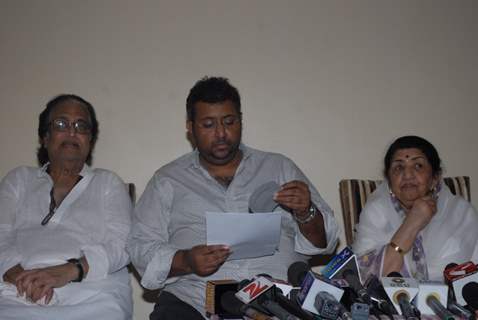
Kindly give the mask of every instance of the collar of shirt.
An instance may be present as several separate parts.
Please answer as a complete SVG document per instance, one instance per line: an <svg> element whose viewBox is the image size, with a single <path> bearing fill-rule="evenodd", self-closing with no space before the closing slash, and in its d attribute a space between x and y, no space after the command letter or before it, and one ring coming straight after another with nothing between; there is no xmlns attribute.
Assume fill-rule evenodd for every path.
<svg viewBox="0 0 478 320"><path fill-rule="evenodd" d="M38 175L37 175L39 178L44 177L49 177L49 175L47 172L48 167L50 163L48 162L42 166L38 172ZM82 170L80 171L79 175L83 177L92 172L92 170L90 166L89 166L85 163L83 166Z"/></svg>
<svg viewBox="0 0 478 320"><path fill-rule="evenodd" d="M199 152L197 148L196 147L193 151L193 161L191 162L186 162L184 163L186 167L191 166L195 168L203 168L201 164L200 163L199 156ZM242 152L242 158L241 163L247 160L252 154L252 153L248 147L241 143L239 147L239 148Z"/></svg>

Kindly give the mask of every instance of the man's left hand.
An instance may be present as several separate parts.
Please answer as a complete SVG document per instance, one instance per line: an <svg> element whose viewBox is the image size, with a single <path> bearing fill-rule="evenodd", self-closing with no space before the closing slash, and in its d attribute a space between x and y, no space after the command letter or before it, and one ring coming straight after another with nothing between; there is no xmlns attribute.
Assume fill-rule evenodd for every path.
<svg viewBox="0 0 478 320"><path fill-rule="evenodd" d="M311 204L310 191L308 185L301 181L295 180L290 182L283 184L278 192L274 196L274 200L281 205L286 207L290 209L292 213L298 216L304 216L308 214L308 210Z"/></svg>
<svg viewBox="0 0 478 320"><path fill-rule="evenodd" d="M48 303L52 296L53 288L57 288L62 287L74 279L78 278L78 270L72 263L66 263L65 264L54 266L23 271L16 279L16 284L19 295L23 296L25 293L25 297L35 302L46 296L46 303Z"/></svg>

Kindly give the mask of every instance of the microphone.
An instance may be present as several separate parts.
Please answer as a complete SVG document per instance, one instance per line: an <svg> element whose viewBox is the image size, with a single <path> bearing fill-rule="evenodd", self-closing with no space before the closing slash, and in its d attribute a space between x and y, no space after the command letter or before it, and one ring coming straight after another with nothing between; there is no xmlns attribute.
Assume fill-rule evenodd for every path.
<svg viewBox="0 0 478 320"><path fill-rule="evenodd" d="M264 301L260 304L264 307L271 313L275 316L281 320L301 320L301 319L289 313L276 302L268 299L264 299Z"/></svg>
<svg viewBox="0 0 478 320"><path fill-rule="evenodd" d="M410 302L417 295L418 291L418 285L415 279L411 278L403 278L400 273L396 272L392 272L386 277L382 278L382 283L384 287L387 294L397 310L399 310L404 318L408 320L417 320L418 318L415 311Z"/></svg>
<svg viewBox="0 0 478 320"><path fill-rule="evenodd" d="M352 319L355 320L368 320L370 311L369 305L361 303L354 303L351 307L351 311ZM379 315L376 315L377 319L381 319Z"/></svg>
<svg viewBox="0 0 478 320"><path fill-rule="evenodd" d="M318 312L318 315L322 317L322 318L335 320L340 316L341 308L339 302L329 293L324 291L320 291L316 296L314 306Z"/></svg>
<svg viewBox="0 0 478 320"><path fill-rule="evenodd" d="M444 284L439 282L433 281L423 281L419 283L419 290L417 300L417 304L418 308L422 314L426 314L431 315L436 314L442 319L447 320L454 317L443 305L447 305L448 287Z"/></svg>
<svg viewBox="0 0 478 320"><path fill-rule="evenodd" d="M293 288L291 285L284 283L284 281L272 278L269 274L262 274L260 275L270 280L274 285L272 293L269 298L276 302L284 309L288 312L304 320L314 320L314 315L306 310L303 310L296 300L289 299L286 295L290 294Z"/></svg>
<svg viewBox="0 0 478 320"><path fill-rule="evenodd" d="M300 287L307 273L310 269L309 265L306 263L302 261L298 261L293 263L289 266L287 273L287 277L288 281L292 286L296 287Z"/></svg>
<svg viewBox="0 0 478 320"><path fill-rule="evenodd" d="M454 263L449 263L445 268L443 273L445 282L448 286L448 294L447 309L462 319L469 320L474 320L475 316L467 309L461 305L456 302L456 298L452 282L454 277L455 278L460 275L464 274L462 270L467 268L466 264L462 264L461 267L457 268L458 264ZM473 263L469 262L472 268L475 267Z"/></svg>
<svg viewBox="0 0 478 320"><path fill-rule="evenodd" d="M365 284L367 290L376 309L377 309L386 315L393 318L393 315L397 315L398 313L387 295L383 286L379 280L375 275L371 275L368 279Z"/></svg>
<svg viewBox="0 0 478 320"><path fill-rule="evenodd" d="M472 262L471 261L455 266L445 270L445 277L451 284L453 288L457 304L463 305L467 304L463 296L463 289L466 284L474 282L477 283L478 281L478 267Z"/></svg>
<svg viewBox="0 0 478 320"><path fill-rule="evenodd" d="M447 307L448 310L462 319L469 320L474 320L476 319L474 315L469 310L464 307L460 305L455 302L450 302L449 300Z"/></svg>
<svg viewBox="0 0 478 320"><path fill-rule="evenodd" d="M367 291L362 285L359 278L358 274L354 271L349 269L346 269L342 274L344 278L352 289L358 296L361 301L366 304L369 305L371 304L371 300L370 296Z"/></svg>
<svg viewBox="0 0 478 320"><path fill-rule="evenodd" d="M454 320L454 316L442 305L438 298L434 295L429 295L426 299L426 303L433 311L433 312L443 320Z"/></svg>
<svg viewBox="0 0 478 320"><path fill-rule="evenodd" d="M478 310L478 283L476 282L469 282L463 287L462 294L465 301L468 306L468 307L472 308L475 312Z"/></svg>
<svg viewBox="0 0 478 320"><path fill-rule="evenodd" d="M477 266L471 261L469 261L459 265L455 263L450 263L446 266L444 270L444 274L445 282L450 283L454 282L453 281L463 277L464 276L471 274L476 271L478 270Z"/></svg>
<svg viewBox="0 0 478 320"><path fill-rule="evenodd" d="M335 256L332 259L322 270L321 273L325 278L332 279L345 279L343 272L347 270L352 270L358 277L360 283L361 281L357 259L355 255L349 247L345 247L344 249Z"/></svg>
<svg viewBox="0 0 478 320"><path fill-rule="evenodd" d="M254 307L262 312L272 314L282 320L282 319L286 320L299 319L282 307L279 303L281 303L291 310L298 312L302 315L300 308L296 308L283 296L281 292L267 276L262 275L256 278L236 293L235 296L245 304L252 303ZM309 319L305 318L303 319L307 320Z"/></svg>
<svg viewBox="0 0 478 320"><path fill-rule="evenodd" d="M238 287L238 282L233 280L213 280L207 282L206 287L206 298L205 309L207 314L212 315L217 315L221 317L226 317L231 315L221 307L221 298L224 293L228 291L237 291Z"/></svg>
<svg viewBox="0 0 478 320"><path fill-rule="evenodd" d="M249 304L245 304L238 299L235 295L235 291L226 291L221 297L221 305L223 309L227 311L230 315L238 317L241 316L246 316L254 320L271 320L272 318L265 314L260 312L250 305Z"/></svg>
<svg viewBox="0 0 478 320"><path fill-rule="evenodd" d="M310 271L306 275L302 283L302 287L297 297L297 301L302 308L315 314L319 314L319 311L316 309L315 304L316 297L320 291L324 291L330 293L338 302L342 297L344 292L345 291L332 284L331 280L325 278Z"/></svg>

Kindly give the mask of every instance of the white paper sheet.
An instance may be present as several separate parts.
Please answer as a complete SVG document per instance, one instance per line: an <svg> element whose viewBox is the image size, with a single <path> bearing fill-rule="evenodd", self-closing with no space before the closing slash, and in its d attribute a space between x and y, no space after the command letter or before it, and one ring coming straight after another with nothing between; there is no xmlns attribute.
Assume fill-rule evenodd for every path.
<svg viewBox="0 0 478 320"><path fill-rule="evenodd" d="M246 213L226 213L206 212L207 242L208 245L217 244L222 244L230 246L232 253L227 260L233 260L273 255L278 248L280 237L281 215L278 213L256 213L252 214Z"/></svg>

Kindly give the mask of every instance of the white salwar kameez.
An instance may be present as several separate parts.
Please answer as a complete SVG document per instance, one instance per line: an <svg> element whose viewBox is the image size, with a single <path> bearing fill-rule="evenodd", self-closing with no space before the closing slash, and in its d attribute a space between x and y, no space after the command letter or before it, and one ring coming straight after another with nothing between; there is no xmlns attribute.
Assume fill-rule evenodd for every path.
<svg viewBox="0 0 478 320"><path fill-rule="evenodd" d="M128 272L125 267L129 259L124 247L130 228L131 203L124 182L112 172L101 169L91 169L85 165L80 173L82 178L64 199L47 225L42 226L41 221L49 211L50 197L53 181L46 171L46 165L42 168L20 167L10 172L0 183L0 275L19 263L26 270L36 268L64 264L67 259L85 256L89 265L89 272L81 283L70 283L61 288L55 288L52 300L48 305L44 305L43 300L38 303L29 302L23 297L18 297L16 287L0 279L0 320L16 319L57 320L104 319L113 320L132 319L132 306L131 289Z"/></svg>

